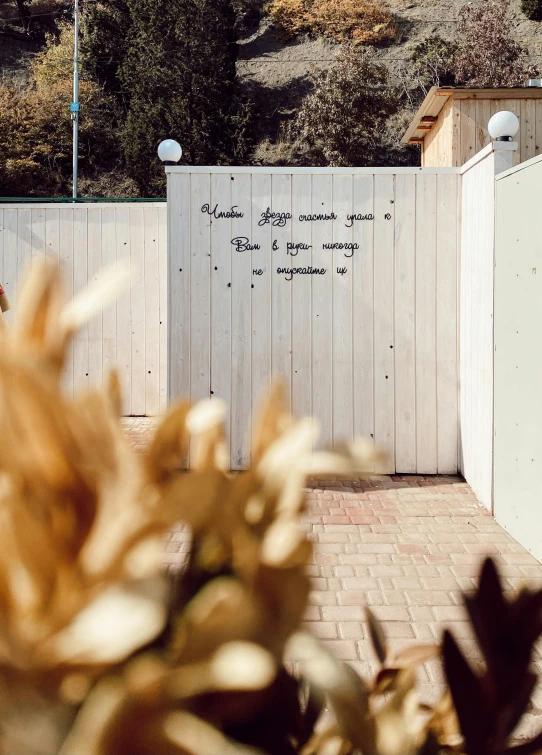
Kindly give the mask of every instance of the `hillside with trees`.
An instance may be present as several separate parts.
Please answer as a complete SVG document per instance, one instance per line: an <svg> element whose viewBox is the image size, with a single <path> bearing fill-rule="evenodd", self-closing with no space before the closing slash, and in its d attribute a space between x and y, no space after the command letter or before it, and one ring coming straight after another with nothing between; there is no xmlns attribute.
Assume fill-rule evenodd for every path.
<svg viewBox="0 0 542 755"><path fill-rule="evenodd" d="M417 147L400 145L400 136L431 85L522 86L527 77L536 75L542 62L542 0L477 0L467 5L436 0L252 0L81 0L80 191L83 196L164 196L166 182L155 151L160 139L171 136L181 142L187 164L358 165L407 165L420 163ZM69 106L72 96L73 6L65 0L0 0L0 196L68 196L71 183L71 124Z"/></svg>

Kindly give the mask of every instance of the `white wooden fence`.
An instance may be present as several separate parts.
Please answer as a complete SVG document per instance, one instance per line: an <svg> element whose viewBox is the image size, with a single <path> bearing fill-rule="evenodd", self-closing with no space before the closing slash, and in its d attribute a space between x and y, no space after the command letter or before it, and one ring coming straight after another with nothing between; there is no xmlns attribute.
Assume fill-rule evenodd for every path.
<svg viewBox="0 0 542 755"><path fill-rule="evenodd" d="M459 392L460 396L460 470L471 486L479 501L491 511L493 504L493 444L494 346L493 331L494 293L495 213L495 175L513 164L516 145L511 143L492 143L486 147L462 167L461 255L460 260L460 356Z"/></svg>
<svg viewBox="0 0 542 755"><path fill-rule="evenodd" d="M542 556L540 482L542 470L542 401L542 349L540 345L540 323L542 319L542 249L540 241L540 188L542 184L542 154L499 175L496 184L495 323L494 480L494 514L497 521L541 562Z"/></svg>
<svg viewBox="0 0 542 755"><path fill-rule="evenodd" d="M167 367L167 328L166 203L98 203L89 205L43 204L0 204L0 281L4 286L15 311L17 306L17 291L25 270L35 259L48 257L59 261L63 270L66 290L69 296L82 289L104 265L112 265L119 259L128 259L133 269L135 281L131 291L120 295L116 305L107 308L78 333L65 372L65 384L68 394L100 383L110 368L115 366L119 369L124 393L123 414L128 415L156 415L166 407Z"/></svg>
<svg viewBox="0 0 542 755"><path fill-rule="evenodd" d="M250 416L261 392L273 377L283 377L290 389L289 400L296 415L314 414L322 423L324 444L333 444L359 435L370 437L389 454L383 472L418 473L455 473L458 462L457 351L457 282L459 169L238 169L168 167L170 334L170 395L186 395L194 399L215 395L225 398L230 406L231 466L244 468L250 461Z"/></svg>

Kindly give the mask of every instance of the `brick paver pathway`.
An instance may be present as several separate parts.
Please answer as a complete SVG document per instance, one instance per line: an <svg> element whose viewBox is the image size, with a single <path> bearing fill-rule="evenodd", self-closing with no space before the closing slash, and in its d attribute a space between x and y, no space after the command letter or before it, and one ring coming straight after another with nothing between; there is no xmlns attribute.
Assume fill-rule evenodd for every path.
<svg viewBox="0 0 542 755"><path fill-rule="evenodd" d="M469 658L477 663L476 645L461 602L461 591L473 590L483 556L490 554L495 558L506 590L511 597L523 584L542 588L542 565L500 527L486 509L479 504L469 486L457 477L382 476L368 481L316 481L308 491L308 512L305 519L308 536L316 545L309 571L314 583L304 625L331 648L336 655L352 664L364 675L375 673L376 664L364 622L363 607L367 603L383 622L391 647L397 649L414 643L438 641L445 626L450 627ZM435 661L420 669L420 691L425 702L434 701L444 690L441 666ZM167 563L175 566L182 563L189 549L190 534L182 529L172 533L165 557ZM530 713L525 717L518 735L529 736L542 727L542 684L535 692ZM151 420L136 420L127 431L136 447L145 447L152 424ZM539 644L535 660L536 670L542 675L542 650Z"/></svg>

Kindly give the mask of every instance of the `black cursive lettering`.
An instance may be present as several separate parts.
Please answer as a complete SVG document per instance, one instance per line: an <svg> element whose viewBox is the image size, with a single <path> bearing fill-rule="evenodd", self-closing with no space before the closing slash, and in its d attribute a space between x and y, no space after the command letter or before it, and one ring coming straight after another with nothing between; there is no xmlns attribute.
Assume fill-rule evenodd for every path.
<svg viewBox="0 0 542 755"><path fill-rule="evenodd" d="M326 268L314 268L311 266L308 267L290 268L281 267L277 268L277 273L285 275L287 281L291 281L294 275L322 275L326 273Z"/></svg>
<svg viewBox="0 0 542 755"><path fill-rule="evenodd" d="M312 248L312 246L302 242L298 243L291 242L287 242L287 254L290 254L292 256L296 256L300 250L308 250Z"/></svg>
<svg viewBox="0 0 542 755"><path fill-rule="evenodd" d="M225 219L236 218L244 218L244 212L238 211L237 206L233 206L231 210L225 211L218 211L218 203L211 211L210 204L206 204L201 207L201 212L208 214L216 219L227 218Z"/></svg>
<svg viewBox="0 0 542 755"><path fill-rule="evenodd" d="M332 212L328 214L324 213L304 215L305 214L299 215L300 222L311 222L325 220L337 220L337 215L333 212Z"/></svg>
<svg viewBox="0 0 542 755"><path fill-rule="evenodd" d="M349 258L353 256L354 251L360 248L359 244L355 242L335 242L331 243L324 243L322 246L323 249L328 250L349 250L352 252L349 254L344 254L345 257Z"/></svg>
<svg viewBox="0 0 542 755"><path fill-rule="evenodd" d="M235 252L242 252L247 251L258 250L261 248L259 244L250 244L248 238L244 237L237 237L231 240L231 244L235 247Z"/></svg>
<svg viewBox="0 0 542 755"><path fill-rule="evenodd" d="M347 270L347 268L345 267L338 267L337 269L337 273L341 275L342 275L346 274Z"/></svg>
<svg viewBox="0 0 542 755"><path fill-rule="evenodd" d="M354 221L362 221L367 220L371 221L374 220L374 215L370 213L366 214L347 214L347 218L349 222L344 225L349 228L353 226Z"/></svg>
<svg viewBox="0 0 542 755"><path fill-rule="evenodd" d="M275 227L284 227L288 219L289 221L292 217L291 213L285 212L273 212L268 206L267 210L261 213L261 218L258 225L261 226L271 223Z"/></svg>

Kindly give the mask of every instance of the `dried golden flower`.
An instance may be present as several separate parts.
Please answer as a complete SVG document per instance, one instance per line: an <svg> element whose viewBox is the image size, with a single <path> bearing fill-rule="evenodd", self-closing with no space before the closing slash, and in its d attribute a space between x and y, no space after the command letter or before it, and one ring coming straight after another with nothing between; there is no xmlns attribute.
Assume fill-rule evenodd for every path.
<svg viewBox="0 0 542 755"><path fill-rule="evenodd" d="M312 452L319 428L313 419L295 420L286 409L281 386L270 389L253 432L252 469L230 475L223 428L226 407L219 400L177 404L160 423L147 455L136 455L127 444L119 422L120 384L113 374L104 389L72 399L62 395L61 372L74 329L97 308L123 277L123 269L65 307L56 266L36 265L20 298L21 315L12 329L0 320L0 413L4 435L0 450L0 755L365 755L436 755L443 750L461 755L495 755L495 741L502 750L526 706L535 679L529 668L532 645L540 633L542 593L523 592L511 605L504 601L494 566L486 563L477 596L465 601L487 662L487 674L478 678L449 634L445 636L443 655L451 689L434 708L420 702L415 685L415 667L441 652L437 646L419 646L392 653L378 620L367 611L369 631L380 668L374 680L366 681L326 652L315 638L299 632L310 586L305 567L313 551L301 528L305 481L308 475L361 474L377 461L371 444L359 441L336 452ZM165 533L180 520L190 527L193 539L186 570L169 580L160 564ZM519 750L528 755L540 744L541 736ZM286 670L297 665L299 679Z"/></svg>

